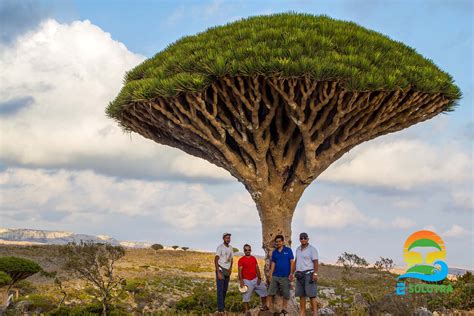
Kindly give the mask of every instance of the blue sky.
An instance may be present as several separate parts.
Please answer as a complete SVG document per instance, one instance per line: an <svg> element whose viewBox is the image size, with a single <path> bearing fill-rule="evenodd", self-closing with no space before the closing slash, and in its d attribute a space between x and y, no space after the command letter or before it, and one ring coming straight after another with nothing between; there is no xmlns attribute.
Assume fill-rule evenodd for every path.
<svg viewBox="0 0 474 316"><path fill-rule="evenodd" d="M447 244L447 264L453 266L474 268L473 145L473 5L471 1L209 1L51 1L34 2L1 0L0 5L0 75L0 151L0 227L72 230L79 233L108 234L121 240L142 240L213 250L219 242L220 231L234 232L233 244L238 247L249 241L256 250L261 242L259 218L252 201L242 185L218 168L176 150L152 143L138 135L123 134L118 127L103 114L106 105L119 91L124 72L183 36L203 31L207 28L254 15L290 11L329 15L334 18L353 21L409 45L452 75L464 94L455 112L438 117L398 133L385 136L358 146L338 161L307 189L294 213L293 232L307 231L320 252L323 261L332 262L344 251L355 252L373 262L380 256L392 258L402 266L402 245L410 233L427 227L441 235Z"/></svg>

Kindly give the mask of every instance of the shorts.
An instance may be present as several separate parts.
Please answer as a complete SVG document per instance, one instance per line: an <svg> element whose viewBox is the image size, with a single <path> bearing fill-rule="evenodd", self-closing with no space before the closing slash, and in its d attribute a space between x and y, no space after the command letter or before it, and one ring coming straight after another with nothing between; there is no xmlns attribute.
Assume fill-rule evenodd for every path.
<svg viewBox="0 0 474 316"><path fill-rule="evenodd" d="M268 293L268 294L272 296L276 295L281 292L282 296L286 299L290 299L290 283L288 277L281 277L273 276L269 286Z"/></svg>
<svg viewBox="0 0 474 316"><path fill-rule="evenodd" d="M312 272L308 273L305 273L304 278L298 279L296 277L295 296L300 297L304 297L315 298L317 295L317 283L313 281L312 280L313 273Z"/></svg>
<svg viewBox="0 0 474 316"><path fill-rule="evenodd" d="M244 283L248 288L247 292L243 293L243 302L246 303L250 302L251 298L252 295L254 291L261 297L265 297L268 295L266 287L262 281L258 286L257 284L258 278L254 278L256 279L250 280L243 279Z"/></svg>

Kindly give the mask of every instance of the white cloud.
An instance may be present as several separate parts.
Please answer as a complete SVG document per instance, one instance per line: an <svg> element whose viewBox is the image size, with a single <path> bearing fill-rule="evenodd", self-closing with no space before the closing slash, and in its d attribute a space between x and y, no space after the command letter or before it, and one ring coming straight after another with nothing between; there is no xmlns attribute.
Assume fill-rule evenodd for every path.
<svg viewBox="0 0 474 316"><path fill-rule="evenodd" d="M0 102L9 106L9 115L0 115L0 159L10 165L41 167L93 169L103 173L136 177L150 177L171 176L183 178L195 177L226 180L232 179L228 173L205 161L194 158L178 150L159 145L136 134L125 135L115 122L105 116L105 108L120 90L124 73L142 61L145 57L130 52L123 44L112 39L110 35L88 21L76 21L70 24L61 24L53 20L47 20L37 29L20 37L12 46L0 46ZM17 112L12 115L12 106L20 103L29 99L27 106L19 107Z"/></svg>
<svg viewBox="0 0 474 316"><path fill-rule="evenodd" d="M407 190L417 186L434 183L458 183L464 181L472 180L472 160L469 154L456 146L448 144L444 146L434 146L415 139L396 139L388 140L382 139L360 145L330 167L322 174L321 179L332 181L356 184L360 185L390 187Z"/></svg>
<svg viewBox="0 0 474 316"><path fill-rule="evenodd" d="M471 190L460 190L452 192L453 205L467 210L474 210L474 193L472 190L472 185L470 188Z"/></svg>
<svg viewBox="0 0 474 316"><path fill-rule="evenodd" d="M200 227L213 228L231 224L238 228L240 222L247 226L260 226L258 221L250 221L247 219L257 217L257 210L248 192L240 192L228 194L223 200L218 200L201 185L176 182L148 181L128 179L123 180L116 178L97 174L91 171L73 171L61 170L51 171L38 169L34 170L18 168L10 168L0 173L0 217L22 217L25 224L36 220L53 217L71 221L80 220L99 220L102 215L148 216L157 220L168 227L174 227L178 229L196 229Z"/></svg>
<svg viewBox="0 0 474 316"><path fill-rule="evenodd" d="M336 197L331 197L330 199L319 204L305 204L302 209L305 220L305 224L310 227L341 228L342 228L352 225L367 225L373 227L381 227L382 224L380 220L376 218L372 218L368 217L361 212L353 202Z"/></svg>
<svg viewBox="0 0 474 316"><path fill-rule="evenodd" d="M407 229L412 227L415 226L415 222L412 220L408 218L400 217L396 217L392 222L392 226L396 228Z"/></svg>
<svg viewBox="0 0 474 316"><path fill-rule="evenodd" d="M450 228L443 233L442 236L448 238L459 238L464 237L470 235L472 235L472 233L461 226L456 224L453 224Z"/></svg>

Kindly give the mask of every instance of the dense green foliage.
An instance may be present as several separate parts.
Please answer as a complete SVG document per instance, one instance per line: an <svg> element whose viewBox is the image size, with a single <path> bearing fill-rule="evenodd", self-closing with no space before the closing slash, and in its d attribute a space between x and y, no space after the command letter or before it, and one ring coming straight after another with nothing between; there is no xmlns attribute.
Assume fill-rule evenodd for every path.
<svg viewBox="0 0 474 316"><path fill-rule="evenodd" d="M10 256L6 257L0 257L0 270L8 275L11 279L9 285L11 286L21 280L25 279L34 274L41 271L43 269L35 262L27 259Z"/></svg>
<svg viewBox="0 0 474 316"><path fill-rule="evenodd" d="M214 313L217 309L217 303L215 291L214 289L196 288L191 295L180 299L176 304L175 308L179 311L206 313ZM226 306L226 310L230 312L243 312L242 294L236 290L229 290L226 296L225 304ZM252 308L259 306L260 300L256 293L254 295L248 305Z"/></svg>
<svg viewBox="0 0 474 316"><path fill-rule="evenodd" d="M98 303L90 303L92 304L73 306L64 306L56 309L46 314L49 316L61 316L65 315L72 316L96 316L102 315L102 306ZM122 316L129 315L126 310L123 309L119 306L112 306L110 313L111 316Z"/></svg>
<svg viewBox="0 0 474 316"><path fill-rule="evenodd" d="M348 89L361 90L408 88L426 92L441 92L452 100L450 109L461 94L459 88L453 84L452 76L438 68L431 60L424 58L413 49L400 42L395 41L377 32L366 29L354 23L336 20L326 16L316 16L308 14L283 13L271 15L251 17L222 26L214 27L196 35L184 37L127 73L123 89L107 110L108 116L117 117L123 107L132 103L160 96L173 96L182 92L202 90L218 77L228 75L253 75L280 76L284 77L308 75L318 80L342 80Z"/></svg>
<svg viewBox="0 0 474 316"><path fill-rule="evenodd" d="M457 280L453 281L453 280L446 279L441 283L445 285L450 285L454 288L452 293L438 293L430 295L428 301L428 306L430 309L453 308L461 309L466 310L474 310L474 275L468 271L464 275L460 276Z"/></svg>
<svg viewBox="0 0 474 316"><path fill-rule="evenodd" d="M6 285L10 284L11 280L11 277L9 275L2 271L0 271L0 287L6 286Z"/></svg>

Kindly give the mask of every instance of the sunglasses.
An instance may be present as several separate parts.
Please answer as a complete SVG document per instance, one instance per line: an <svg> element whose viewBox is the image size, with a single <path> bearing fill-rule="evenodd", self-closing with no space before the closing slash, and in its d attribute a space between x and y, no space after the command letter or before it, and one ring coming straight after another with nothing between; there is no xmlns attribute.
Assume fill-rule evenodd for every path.
<svg viewBox="0 0 474 316"><path fill-rule="evenodd" d="M309 238L303 237L301 238L299 239L301 240L307 240Z"/></svg>
<svg viewBox="0 0 474 316"><path fill-rule="evenodd" d="M251 249L244 249L244 252L251 251Z"/></svg>

